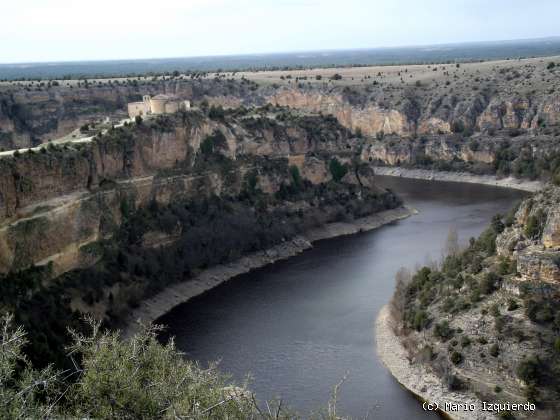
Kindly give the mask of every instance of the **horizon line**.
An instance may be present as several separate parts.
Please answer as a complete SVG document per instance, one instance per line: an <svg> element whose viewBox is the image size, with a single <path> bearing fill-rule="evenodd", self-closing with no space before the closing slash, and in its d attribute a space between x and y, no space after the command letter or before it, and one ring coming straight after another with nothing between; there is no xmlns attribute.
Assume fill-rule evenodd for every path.
<svg viewBox="0 0 560 420"><path fill-rule="evenodd" d="M288 54L319 53L350 51L359 51L414 48L437 47L486 44L531 41L535 42L551 40L555 40L560 41L560 35L552 35L543 37L529 38L501 39L478 41L447 42L424 44L413 44L393 46L360 47L348 48L318 49L293 50L289 51L276 51L245 53L221 53L205 55L197 55L154 57L119 58L69 60L30 61L8 62L0 62L0 66L5 67L27 65L38 65L78 63L111 62L136 62L141 61L164 60L191 59L202 59L226 57L245 57L266 56Z"/></svg>

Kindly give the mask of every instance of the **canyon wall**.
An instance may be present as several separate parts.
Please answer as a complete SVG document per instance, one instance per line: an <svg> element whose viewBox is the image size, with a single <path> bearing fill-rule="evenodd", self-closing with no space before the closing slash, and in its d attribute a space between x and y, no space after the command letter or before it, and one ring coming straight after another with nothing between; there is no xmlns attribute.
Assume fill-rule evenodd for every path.
<svg viewBox="0 0 560 420"><path fill-rule="evenodd" d="M173 94L199 105L204 101L225 107L258 106L268 103L314 113L333 114L345 128L370 136L391 135L407 138L428 135L446 135L453 133L491 132L495 130L534 130L557 125L560 121L560 96L554 89L525 92L515 90L515 81L507 82L496 91L486 87L477 90L429 89L423 86L307 86L281 86L259 85L247 80L216 79L184 80L180 79L147 81L130 80L119 84L111 82L80 84L80 86L16 87L0 89L0 148L24 147L66 135L86 122L107 116L126 117L126 104L146 94L153 95L160 93Z"/></svg>
<svg viewBox="0 0 560 420"><path fill-rule="evenodd" d="M277 192L290 180L289 167L297 167L303 180L316 185L332 180L328 162L337 155L341 162L351 162L350 157L358 152L359 141L333 119L326 117L296 117L287 124L265 116L253 116L216 122L195 111L182 116L163 117L144 123L112 130L88 143L46 147L35 153L28 152L0 158L0 271L18 270L34 264L54 263L55 273L90 264L96 259L95 242L110 236L121 222L124 208L139 208L153 201L163 204L182 199L218 195L237 195L246 184L248 174L254 174L255 187L270 195ZM373 173L365 170L358 179L354 172L348 173L343 181L374 188L367 178ZM210 155L207 149L212 142Z"/></svg>

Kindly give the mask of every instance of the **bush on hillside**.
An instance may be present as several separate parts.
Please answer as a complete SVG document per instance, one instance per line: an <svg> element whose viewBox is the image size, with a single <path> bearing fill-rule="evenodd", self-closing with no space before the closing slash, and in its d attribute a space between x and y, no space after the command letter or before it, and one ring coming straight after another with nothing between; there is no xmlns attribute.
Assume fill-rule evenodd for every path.
<svg viewBox="0 0 560 420"><path fill-rule="evenodd" d="M5 316L0 322L0 402L2 418L181 418L213 419L217 418L244 419L250 418L279 419L293 418L294 414L273 403L275 416L262 412L257 405L253 396L245 387L232 387L213 365L208 369L203 369L183 356L175 347L173 341L162 346L156 338L157 328L146 329L129 340L123 340L115 332L103 332L97 322L89 321L90 333L85 335L74 333L69 355L75 363L73 370L56 371L52 368L34 370L21 351L27 342L25 332L20 328L14 327L12 316ZM331 409L326 418L336 419L335 403L330 403Z"/></svg>

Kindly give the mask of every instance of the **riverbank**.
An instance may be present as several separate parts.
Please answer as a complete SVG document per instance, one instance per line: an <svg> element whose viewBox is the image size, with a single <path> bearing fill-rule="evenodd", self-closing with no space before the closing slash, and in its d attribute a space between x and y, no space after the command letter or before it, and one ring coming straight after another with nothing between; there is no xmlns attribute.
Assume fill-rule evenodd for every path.
<svg viewBox="0 0 560 420"><path fill-rule="evenodd" d="M541 181L531 181L511 177L505 178L500 178L490 175L479 175L463 172L450 172L421 169L410 169L398 167L384 167L380 166L374 168L375 174L378 175L436 181L470 183L507 188L530 192L535 192L541 190L546 185Z"/></svg>
<svg viewBox="0 0 560 420"><path fill-rule="evenodd" d="M201 294L236 276L278 261L292 257L312 247L312 243L321 240L373 230L389 223L406 218L416 213L416 210L406 207L399 208L385 211L350 222L343 222L331 223L313 230L270 248L247 255L231 263L215 266L201 272L193 278L171 286L154 296L141 302L139 307L133 310L124 321L123 336L130 337L139 330L140 326L139 322L146 325L152 323L176 306L185 302L192 298Z"/></svg>
<svg viewBox="0 0 560 420"><path fill-rule="evenodd" d="M419 398L424 401L438 404L442 412L452 419L463 420L490 420L496 417L490 412L482 411L482 402L472 395L449 391L437 376L421 365L410 363L408 353L392 330L389 306L385 305L381 310L376 320L375 328L376 332L375 336L377 353L381 361L400 384ZM446 404L456 404L460 407L473 403L474 411L457 410L459 411L444 410Z"/></svg>

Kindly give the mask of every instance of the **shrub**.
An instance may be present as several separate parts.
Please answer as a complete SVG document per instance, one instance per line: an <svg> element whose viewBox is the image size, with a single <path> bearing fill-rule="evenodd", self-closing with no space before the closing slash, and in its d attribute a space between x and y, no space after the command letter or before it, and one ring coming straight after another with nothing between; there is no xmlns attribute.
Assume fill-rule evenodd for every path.
<svg viewBox="0 0 560 420"><path fill-rule="evenodd" d="M557 337L554 342L554 344L553 346L555 351L560 354L560 337Z"/></svg>
<svg viewBox="0 0 560 420"><path fill-rule="evenodd" d="M501 257L503 258L500 258L500 262L498 268L498 273L501 275L515 274L517 271L517 265L516 260L505 257Z"/></svg>
<svg viewBox="0 0 560 420"><path fill-rule="evenodd" d="M419 310L415 312L413 320L413 327L415 330L420 331L427 327L429 324L429 316L427 312L423 310Z"/></svg>
<svg viewBox="0 0 560 420"><path fill-rule="evenodd" d="M500 354L500 350L498 344L495 343L490 347L489 352L492 357L496 357Z"/></svg>
<svg viewBox="0 0 560 420"><path fill-rule="evenodd" d="M208 136L202 141L200 145L200 149L202 153L205 157L208 157L216 152L227 144L227 140L222 132L217 129L212 135Z"/></svg>
<svg viewBox="0 0 560 420"><path fill-rule="evenodd" d="M511 411L507 410L508 411L502 411L498 414L498 418L502 419L503 420L515 420L515 416Z"/></svg>
<svg viewBox="0 0 560 420"><path fill-rule="evenodd" d="M432 347L428 345L425 345L420 351L418 355L418 358L421 363L427 363L433 360L436 356L434 352Z"/></svg>
<svg viewBox="0 0 560 420"><path fill-rule="evenodd" d="M534 384L538 383L542 375L542 366L540 360L536 357L530 357L520 362L516 370L516 373L519 378L527 384Z"/></svg>
<svg viewBox="0 0 560 420"><path fill-rule="evenodd" d="M211 106L208 115L210 119L219 120L223 120L225 117L225 112L222 106Z"/></svg>
<svg viewBox="0 0 560 420"><path fill-rule="evenodd" d="M456 365L460 364L463 360L463 356L460 352L456 351L455 351L451 354L450 358L451 362Z"/></svg>
<svg viewBox="0 0 560 420"><path fill-rule="evenodd" d="M447 374L444 379L447 386L450 391L459 391L463 389L464 388L464 384L462 380L456 375L452 374Z"/></svg>
<svg viewBox="0 0 560 420"><path fill-rule="evenodd" d="M537 239L541 237L544 227L546 220L546 216L544 212L540 209L533 215L529 216L524 231L525 235L530 239Z"/></svg>
<svg viewBox="0 0 560 420"><path fill-rule="evenodd" d="M289 169L291 178L292 184L297 191L301 190L303 186L303 180L300 174L299 169L297 166L292 165Z"/></svg>
<svg viewBox="0 0 560 420"><path fill-rule="evenodd" d="M528 318L532 321L538 323L549 323L555 319L554 312L549 302L545 302L528 299L525 304L525 312Z"/></svg>
<svg viewBox="0 0 560 420"><path fill-rule="evenodd" d="M450 328L449 323L447 320L445 320L435 325L434 332L434 333L437 337L441 338L444 342L451 338L454 334L454 331Z"/></svg>
<svg viewBox="0 0 560 420"><path fill-rule="evenodd" d="M519 304L518 303L515 299L511 298L509 298L508 301L508 305L507 310L509 311L513 311L519 308Z"/></svg>
<svg viewBox="0 0 560 420"><path fill-rule="evenodd" d="M540 402L540 393L536 386L533 384L529 384L526 388L524 393L527 400L527 401L535 404L539 404Z"/></svg>
<svg viewBox="0 0 560 420"><path fill-rule="evenodd" d="M500 278L496 273L492 272L488 272L483 278L480 284L480 288L482 293L486 295L488 295L492 293L496 290L498 282L500 281Z"/></svg>
<svg viewBox="0 0 560 420"><path fill-rule="evenodd" d="M80 366L74 365L73 371L56 372L51 368L38 371L33 369L22 354L22 348L26 343L24 330L12 327L12 317L5 317L0 328L0 371L2 418L157 418L178 417L207 419L216 418L244 419L258 417L258 408L246 388L228 387L226 380L212 365L209 369L201 369L196 364L186 360L173 344L161 345L156 338L157 329L153 328L140 333L128 340L122 340L117 333L102 332L98 324L90 321L91 333L87 335L73 333L73 344L69 348L74 360L79 361ZM274 407L280 418L292 418L280 407ZM73 383L63 382L73 377L80 379Z"/></svg>
<svg viewBox="0 0 560 420"><path fill-rule="evenodd" d="M490 314L494 317L498 317L502 314L500 312L499 305L496 303L494 303L490 308Z"/></svg>
<svg viewBox="0 0 560 420"><path fill-rule="evenodd" d="M503 332L504 328L506 324L506 318L502 316L499 316L495 318L495 322L494 324L496 331L500 333Z"/></svg>
<svg viewBox="0 0 560 420"><path fill-rule="evenodd" d="M332 158L330 162L329 167L332 177L335 182L339 182L346 174L348 172L348 168L347 165L343 164L340 163L337 158Z"/></svg>

